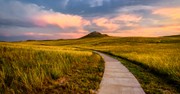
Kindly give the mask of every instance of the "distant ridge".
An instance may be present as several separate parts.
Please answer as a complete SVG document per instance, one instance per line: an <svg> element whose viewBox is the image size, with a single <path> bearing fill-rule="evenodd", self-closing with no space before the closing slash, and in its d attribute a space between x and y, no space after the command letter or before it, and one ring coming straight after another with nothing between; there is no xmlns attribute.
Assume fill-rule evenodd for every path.
<svg viewBox="0 0 180 94"><path fill-rule="evenodd" d="M100 32L99 32L96 31L92 32L80 38L90 38L103 37L107 37L109 35L105 34L101 34Z"/></svg>
<svg viewBox="0 0 180 94"><path fill-rule="evenodd" d="M180 37L180 35L172 35L170 36L163 36L166 37Z"/></svg>

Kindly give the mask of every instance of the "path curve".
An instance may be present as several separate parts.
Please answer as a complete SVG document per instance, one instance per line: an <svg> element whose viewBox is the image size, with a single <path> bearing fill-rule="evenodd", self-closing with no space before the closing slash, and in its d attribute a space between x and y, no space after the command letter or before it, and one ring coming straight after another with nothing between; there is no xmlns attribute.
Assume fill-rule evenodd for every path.
<svg viewBox="0 0 180 94"><path fill-rule="evenodd" d="M145 93L141 87L138 81L137 80L129 70L117 60L109 56L99 52L94 52L97 53L100 55L101 55L105 62L105 69L104 74L102 80L100 84L100 89L98 90L98 94L145 94Z"/></svg>

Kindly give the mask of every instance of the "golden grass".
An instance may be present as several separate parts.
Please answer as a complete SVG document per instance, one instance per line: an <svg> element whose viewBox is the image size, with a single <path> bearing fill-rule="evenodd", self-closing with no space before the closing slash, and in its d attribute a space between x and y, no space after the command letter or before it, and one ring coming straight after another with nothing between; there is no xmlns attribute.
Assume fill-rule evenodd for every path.
<svg viewBox="0 0 180 94"><path fill-rule="evenodd" d="M159 74L161 74L165 75L169 78L170 78L178 83L176 84L180 84L180 38L178 37L172 37L150 38L142 38L138 37L134 38L130 37L126 38L110 37L105 37L101 38L89 38L85 39L67 40L44 41L28 41L24 42L8 43L2 42L1 48L2 47L21 49L19 51L22 49L27 48L32 50L36 52L41 51L39 52L49 53L48 57L42 55L42 59L46 57L55 59L59 58L57 54L61 53L60 58L61 56L61 61L69 62L67 67L65 69L66 69L70 68L68 66L74 61L81 62L88 61L92 55L92 53L88 51L84 51L83 49L86 49L97 50L112 54L118 56L125 58L131 61L134 61L146 66L147 70L152 70ZM149 83L144 83L145 86L151 87ZM93 62L100 60L101 59L96 59L98 60L89 60ZM55 63L53 67L59 66ZM49 59L43 59L45 60L49 62ZM5 75L4 73L0 73L1 75ZM64 65L63 64L61 68L63 69ZM78 86L74 85L73 85L74 88ZM78 74L79 71L74 72ZM21 55L26 54L26 53L21 53L23 54ZM54 74L59 74L55 72ZM161 88L161 85L158 87ZM73 64L77 64L79 63L75 63ZM74 79L78 79L76 78L74 77ZM79 66L82 65L81 63ZM5 51L0 51L3 52ZM20 53L22 52L17 52ZM51 55L54 54L56 55ZM12 57L13 59L13 54ZM38 59L40 58L39 56Z"/></svg>
<svg viewBox="0 0 180 94"><path fill-rule="evenodd" d="M97 74L92 73L90 74L84 74L88 77L87 75L88 75L95 77L103 76L98 74L98 73L103 71L103 69L99 71L97 65L101 64L102 67L101 59L98 55L94 55L94 53L87 51L78 51L77 49L68 47L42 46L24 44L12 43L6 43L2 42L0 46L0 92L5 94L10 93L24 93L26 92L30 94L31 93L36 93L40 92L43 93L48 92L49 88L55 86L59 85L61 83L57 83L59 79L65 76L70 73L73 73L70 71L75 70L79 69L77 68L83 67L82 69L85 70L83 65L89 63L89 65L96 65L88 68L92 69L94 68L98 70L93 72L97 72ZM92 89L97 89L99 85L100 84L96 84L96 85L89 87L83 87L88 89L84 90L78 88L80 88L77 84L76 86L78 90L70 91L73 92L90 92L87 90ZM78 83L75 82L68 86L65 86L69 89L67 91L72 88L73 85ZM92 80L92 84L99 83L101 78L97 78L98 80L93 82ZM86 84L88 83L82 82L81 81L80 85L82 84ZM82 77L81 73L79 73L79 76ZM75 79L70 77L69 77L68 79ZM64 86L59 86L60 89ZM94 60L90 59L88 58L94 58ZM61 92L67 92L62 90L61 90ZM77 67L73 68L76 64ZM90 78L83 78L85 79L89 79ZM66 84L68 83L63 83Z"/></svg>

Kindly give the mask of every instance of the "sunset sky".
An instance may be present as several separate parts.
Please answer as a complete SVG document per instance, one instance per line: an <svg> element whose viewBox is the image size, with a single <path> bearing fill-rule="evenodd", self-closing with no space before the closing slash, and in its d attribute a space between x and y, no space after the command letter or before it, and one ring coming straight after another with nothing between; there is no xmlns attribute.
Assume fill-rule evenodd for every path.
<svg viewBox="0 0 180 94"><path fill-rule="evenodd" d="M114 36L124 36L122 37L131 36L140 36L151 37L173 35L180 34L180 0L0 0L0 40L7 41L29 40L42 39L67 39L78 38L83 36L93 31L97 31Z"/></svg>

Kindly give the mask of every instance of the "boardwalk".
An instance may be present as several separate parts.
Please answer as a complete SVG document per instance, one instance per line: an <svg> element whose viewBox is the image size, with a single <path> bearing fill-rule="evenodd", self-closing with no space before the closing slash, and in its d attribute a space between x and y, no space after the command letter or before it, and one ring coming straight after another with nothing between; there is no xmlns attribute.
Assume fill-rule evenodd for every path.
<svg viewBox="0 0 180 94"><path fill-rule="evenodd" d="M106 55L102 53L96 52L96 53L100 54L103 58L105 62L105 70L102 81L101 80L100 88L98 92L98 94L145 94L139 83L135 77L134 77L132 73L130 73L126 67L122 65L119 61Z"/></svg>

